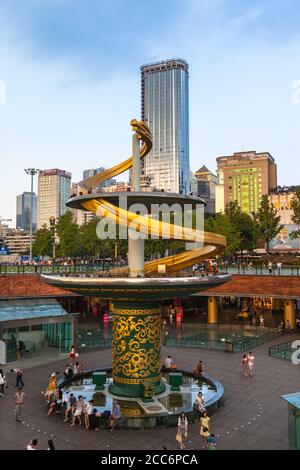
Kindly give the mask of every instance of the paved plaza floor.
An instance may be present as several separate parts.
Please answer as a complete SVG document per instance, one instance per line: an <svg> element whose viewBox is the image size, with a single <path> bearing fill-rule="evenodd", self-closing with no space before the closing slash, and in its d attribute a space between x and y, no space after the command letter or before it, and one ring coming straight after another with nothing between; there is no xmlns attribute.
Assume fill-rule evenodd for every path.
<svg viewBox="0 0 300 470"><path fill-rule="evenodd" d="M191 371L200 359L204 362L205 372L223 383L225 390L224 404L211 419L212 432L219 436L218 449L248 450L269 449L288 449L288 438L287 405L279 396L300 391L300 367L284 360L268 357L268 346L288 340L278 338L253 350L256 362L254 378L242 376L240 365L241 354L199 349L162 348L162 358L170 353L178 367ZM24 449L30 439L36 437L39 441L38 449L47 449L47 439L53 439L56 449L77 450L90 449L101 450L161 450L163 446L171 450L178 450L178 445L175 439L176 428L165 428L153 430L116 430L112 432L102 429L97 433L85 430L78 426L72 428L69 424L65 424L60 416L46 416L47 409L41 391L46 388L50 372L59 371L62 375L67 359L58 361L25 369L23 376L27 398L24 408L23 420L21 424L15 421L13 400L15 377L8 372L7 376L9 387L6 391L4 398L0 398L0 449ZM111 349L104 349L97 351L81 354L80 359L87 369L111 366ZM200 449L199 425L196 423L189 426L187 448L191 450Z"/></svg>

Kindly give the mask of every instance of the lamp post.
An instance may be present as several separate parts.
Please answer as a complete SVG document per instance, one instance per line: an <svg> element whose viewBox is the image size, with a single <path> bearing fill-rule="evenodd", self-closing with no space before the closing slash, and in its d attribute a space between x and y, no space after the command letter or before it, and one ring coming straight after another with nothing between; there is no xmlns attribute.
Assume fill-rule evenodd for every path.
<svg viewBox="0 0 300 470"><path fill-rule="evenodd" d="M53 260L53 264L54 266L56 253L55 247L56 249L55 244L56 239L55 224L56 220L54 216L51 216L49 220L50 224L50 228L52 232L53 240L53 254L52 256Z"/></svg>
<svg viewBox="0 0 300 470"><path fill-rule="evenodd" d="M32 231L33 225L33 176L34 176L41 170L33 168L27 168L29 169L25 169L25 171L27 174L31 176L31 183L30 202L30 259L30 263L32 263L32 241L33 229Z"/></svg>

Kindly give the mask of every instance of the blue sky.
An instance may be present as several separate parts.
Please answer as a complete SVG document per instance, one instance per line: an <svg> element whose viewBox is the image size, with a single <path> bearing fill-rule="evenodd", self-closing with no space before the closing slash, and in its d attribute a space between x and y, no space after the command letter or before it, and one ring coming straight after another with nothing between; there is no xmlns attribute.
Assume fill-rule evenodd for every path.
<svg viewBox="0 0 300 470"><path fill-rule="evenodd" d="M300 134L300 105L292 102L292 83L300 79L300 1L294 0L142 0L138 3L125 0L0 0L0 79L6 83L6 104L0 104L0 137L1 183L0 216L15 219L15 195L29 189L29 181L23 169L29 166L44 168L60 167L72 172L74 181L81 179L83 168L113 165L130 154L131 134L129 124L131 118L140 116L140 83L139 68L143 63L174 57L182 57L190 63L190 160L192 169L196 170L205 164L214 171L216 167L215 157L242 150L268 151L277 159L279 184L299 184Z"/></svg>

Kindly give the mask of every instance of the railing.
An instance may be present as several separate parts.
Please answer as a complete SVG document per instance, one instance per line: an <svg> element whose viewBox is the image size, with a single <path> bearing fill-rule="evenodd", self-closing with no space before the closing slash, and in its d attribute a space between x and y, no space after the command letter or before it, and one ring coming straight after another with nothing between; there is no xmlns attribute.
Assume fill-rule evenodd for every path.
<svg viewBox="0 0 300 470"><path fill-rule="evenodd" d="M290 341L271 346L269 349L269 356L287 360L291 361L292 357L292 355L296 350L296 349L291 347L293 343L294 342Z"/></svg>
<svg viewBox="0 0 300 470"><path fill-rule="evenodd" d="M0 264L0 274L42 274L59 273L63 274L84 273L96 273L104 271L113 268L117 268L123 266L119 263L107 263L97 263L66 265L57 264L51 265L18 265Z"/></svg>
<svg viewBox="0 0 300 470"><path fill-rule="evenodd" d="M278 331L270 329L262 335L257 336L239 340L234 338L210 339L204 335L199 334L192 336L184 336L178 337L167 336L165 339L165 345L168 346L178 347L211 349L227 351L228 345L232 344L232 351L240 352L244 352L253 349L278 336Z"/></svg>
<svg viewBox="0 0 300 470"><path fill-rule="evenodd" d="M240 266L242 265L236 266L229 265L227 266L222 266L218 267L218 273L221 274L254 275L263 275L286 276L300 276L300 266L283 266L280 270L276 267L272 268L272 273L270 273L268 267L262 266Z"/></svg>

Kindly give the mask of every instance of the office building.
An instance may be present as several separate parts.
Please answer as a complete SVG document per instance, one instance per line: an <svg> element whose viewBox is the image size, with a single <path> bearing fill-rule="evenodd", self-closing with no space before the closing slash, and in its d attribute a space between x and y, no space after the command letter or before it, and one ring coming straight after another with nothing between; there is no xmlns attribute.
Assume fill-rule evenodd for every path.
<svg viewBox="0 0 300 470"><path fill-rule="evenodd" d="M232 201L237 201L243 211L247 213L257 212L262 195L269 195L272 189L277 186L277 167L274 159L268 152L260 153L256 153L256 151L248 151L235 153L230 156L224 156L217 158L217 162L219 182L218 194L223 188L224 196L224 208Z"/></svg>
<svg viewBox="0 0 300 470"><path fill-rule="evenodd" d="M38 228L41 228L45 223L48 227L50 217L55 217L56 220L68 210L66 203L70 196L71 180L71 173L58 169L52 169L48 170L39 171L38 184Z"/></svg>
<svg viewBox="0 0 300 470"><path fill-rule="evenodd" d="M215 213L215 189L218 182L217 176L213 173L204 165L196 172L195 171L195 176L197 180L198 186L197 190L198 192L198 196L204 199L206 203L205 212L211 214Z"/></svg>
<svg viewBox="0 0 300 470"><path fill-rule="evenodd" d="M189 175L190 170L189 157L189 67L187 62L181 59L172 59L141 66L141 117L149 126L152 132L153 144L152 150L145 158L143 164L143 174L151 179L151 185L162 191L186 194L190 191Z"/></svg>
<svg viewBox="0 0 300 470"><path fill-rule="evenodd" d="M96 175L97 174L101 173L106 170L105 169L104 167L99 167L101 168L91 169L87 169L83 171L83 180L91 177ZM98 185L96 189L95 187L95 191L100 190L103 188L108 187L109 187L116 184L116 180L112 178Z"/></svg>
<svg viewBox="0 0 300 470"><path fill-rule="evenodd" d="M30 231L30 216L31 196L31 192L24 192L17 196L16 213L16 228L21 229L26 231ZM32 222L33 230L36 230L37 226L37 195L34 193L32 193Z"/></svg>

